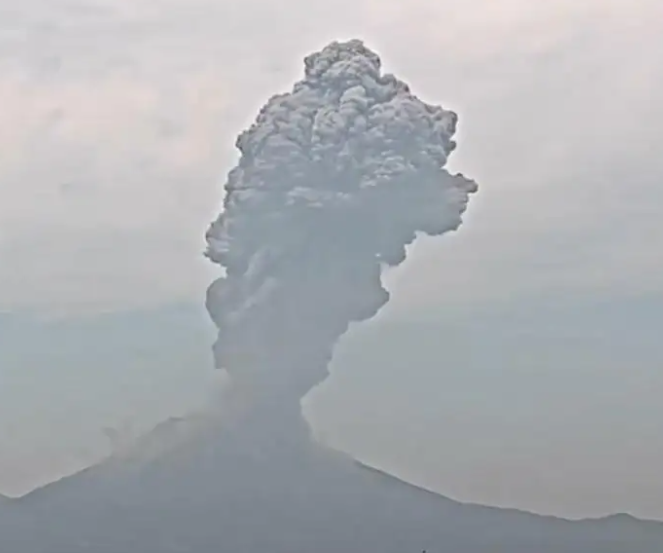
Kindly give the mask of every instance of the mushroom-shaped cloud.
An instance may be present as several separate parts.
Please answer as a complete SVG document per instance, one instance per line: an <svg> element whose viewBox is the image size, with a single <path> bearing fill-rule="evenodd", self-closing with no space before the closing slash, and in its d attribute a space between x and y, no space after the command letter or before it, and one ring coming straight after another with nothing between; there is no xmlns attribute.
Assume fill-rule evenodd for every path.
<svg viewBox="0 0 663 553"><path fill-rule="evenodd" d="M420 101L405 83L381 71L381 59L360 40L331 43L321 51L305 57L305 77L288 93L273 96L261 110L252 126L238 137L236 144L242 155L228 176L222 212L207 231L207 258L223 267L226 273L208 288L207 308L219 331L214 348L216 366L226 369L235 381L278 400L294 403L325 378L334 345L351 323L371 318L390 298L380 281L383 267L399 265L406 257L406 247L420 233L439 235L458 228L470 194L477 190L476 183L459 174L451 175L443 168L455 146L456 113Z"/></svg>

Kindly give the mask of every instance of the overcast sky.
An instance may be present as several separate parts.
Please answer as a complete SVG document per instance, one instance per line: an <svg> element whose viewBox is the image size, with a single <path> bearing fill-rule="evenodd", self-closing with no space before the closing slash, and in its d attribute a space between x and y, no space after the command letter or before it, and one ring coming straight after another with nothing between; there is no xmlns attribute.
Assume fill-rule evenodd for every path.
<svg viewBox="0 0 663 553"><path fill-rule="evenodd" d="M0 0L0 310L76 314L200 300L214 272L201 257L204 230L219 208L224 176L235 160L234 139L269 96L290 86L302 73L302 57L333 39L360 37L381 54L386 68L410 83L418 96L460 113L459 147L451 166L478 180L481 190L472 200L465 224L457 234L417 243L407 264L386 276L394 298L382 317L395 321L436 320L436 312L496 313L554 297L620 302L663 296L663 156L658 152L663 139L663 4L658 0L550 0L542 3L523 0L338 0L324 3L301 0L224 2L201 0ZM467 486L456 493L488 501L502 501L571 512L600 511L600 500L547 502L524 492L505 495ZM640 483L628 498L632 509L663 516L663 504L644 497ZM411 476L445 487L431 466L417 467L393 456L392 461ZM321 397L317 415L332 429L336 403ZM663 462L663 450L651 447L640 452L651 472ZM660 355L637 358L642 371L660 367ZM552 370L570 369L578 359L560 357ZM383 442L376 441L372 457L389 457ZM336 442L359 448L359 439L340 439L338 418ZM663 380L652 378L646 389L663 392ZM629 397L635 409L645 388L636 388ZM604 471L605 481L616 478L613 465ZM597 453L587 466L617 450ZM12 449L6 440L0 454Z"/></svg>

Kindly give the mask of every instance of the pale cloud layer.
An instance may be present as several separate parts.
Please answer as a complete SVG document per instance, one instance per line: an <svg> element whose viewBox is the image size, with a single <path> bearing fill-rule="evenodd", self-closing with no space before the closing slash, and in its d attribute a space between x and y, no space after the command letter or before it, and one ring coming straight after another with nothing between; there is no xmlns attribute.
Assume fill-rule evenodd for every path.
<svg viewBox="0 0 663 553"><path fill-rule="evenodd" d="M277 5L257 0L233 4L208 0L76 1L31 0L13 8L4 0L0 41L1 166L0 173L0 305L7 307L29 304L73 309L87 305L112 308L167 299L200 297L212 270L201 260L202 234L218 203L224 174L233 161L233 140L267 96L288 86L301 72L301 56L334 38L363 37L382 54L387 66L412 83L424 97L461 112L460 147L453 165L475 177L482 185L460 235L415 247L415 260L392 278L402 305L463 298L497 297L554 286L657 289L661 263L653 252L663 250L659 183L663 168L654 147L663 136L663 65L658 40L663 13L659 1L558 1L535 4L521 0L452 2L368 0L316 3L293 0Z"/></svg>

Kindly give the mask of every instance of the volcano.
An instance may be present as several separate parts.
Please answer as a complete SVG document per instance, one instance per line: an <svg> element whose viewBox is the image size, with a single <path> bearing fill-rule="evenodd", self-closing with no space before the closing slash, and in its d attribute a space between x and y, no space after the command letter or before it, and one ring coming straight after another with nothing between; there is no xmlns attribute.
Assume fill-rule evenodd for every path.
<svg viewBox="0 0 663 553"><path fill-rule="evenodd" d="M381 279L383 268L401 265L417 235L439 236L458 229L477 183L443 168L455 147L456 113L420 101L407 84L382 71L381 59L360 41L336 42L305 58L304 78L290 92L272 97L260 111L254 124L236 139L241 160L229 173L222 208L206 234L206 256L224 272L208 289L206 307L219 332L213 348L216 368L226 371L232 385L214 415L166 422L130 447L124 448L105 462L13 501L0 501L0 553L324 553L416 553L420 551L454 553L663 553L663 523L640 521L626 515L576 522L517 511L459 503L361 464L314 441L301 412L301 399L326 379L334 347L352 324L372 318L390 299Z"/></svg>
<svg viewBox="0 0 663 553"><path fill-rule="evenodd" d="M128 450L101 464L47 486L21 498L0 503L0 550L15 553L204 553L217 552L268 553L341 552L395 553L410 552L489 553L658 553L663 552L663 523L642 521L624 514L577 522L512 510L460 503L415 486L364 465L313 441L303 418L293 419L282 433L274 435L271 414L251 412L230 423L199 424L177 419L163 424Z"/></svg>

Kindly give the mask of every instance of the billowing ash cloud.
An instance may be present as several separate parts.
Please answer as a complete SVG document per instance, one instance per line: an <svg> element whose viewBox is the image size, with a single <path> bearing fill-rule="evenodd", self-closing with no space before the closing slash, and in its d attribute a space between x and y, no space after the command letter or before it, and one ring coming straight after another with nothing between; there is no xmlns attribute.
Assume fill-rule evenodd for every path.
<svg viewBox="0 0 663 553"><path fill-rule="evenodd" d="M382 268L400 264L418 232L437 236L458 228L470 194L477 190L476 183L460 175L451 175L443 168L455 146L452 138L458 121L455 113L424 103L411 93L408 85L391 75L381 73L381 59L358 39L342 43L336 42L305 58L305 76L290 92L272 97L260 111L254 124L237 138L236 145L242 154L238 164L228 175L223 211L207 232L207 258L225 268L225 275L210 286L207 296L208 311L220 331L214 347L216 365L227 370L235 382L287 402L296 402L325 377L334 345L351 323L372 318L390 297L380 281Z"/></svg>

